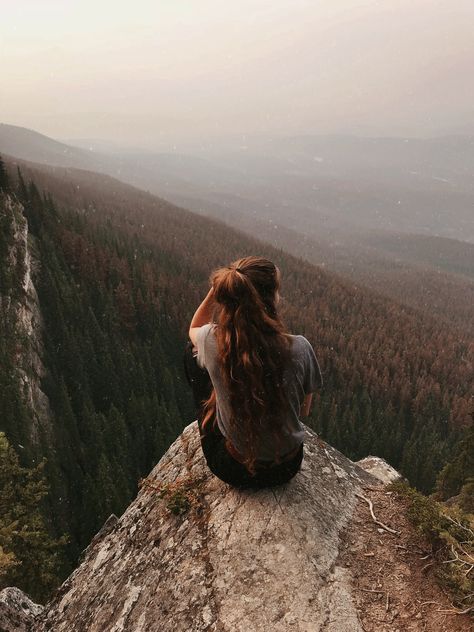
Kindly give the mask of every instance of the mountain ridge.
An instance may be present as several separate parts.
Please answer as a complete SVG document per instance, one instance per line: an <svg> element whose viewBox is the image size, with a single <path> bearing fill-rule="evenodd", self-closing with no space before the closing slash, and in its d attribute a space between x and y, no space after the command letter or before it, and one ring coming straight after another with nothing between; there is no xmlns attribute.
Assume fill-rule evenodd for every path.
<svg viewBox="0 0 474 632"><path fill-rule="evenodd" d="M265 180L274 177L277 184L281 179L279 173L295 160L311 166L313 162L307 144L317 142L334 153L336 164L341 163L340 148L335 151L330 137L307 138L303 150L290 159L293 149L289 139L275 140L262 146L264 152L259 160L243 151L222 155L202 152L195 155L143 153L138 151L102 153L62 145L48 154L49 139L43 135L43 163L65 162L73 166L108 174L201 214L213 217L251 235L257 234L270 243L328 269L416 309L435 315L458 329L474 333L474 313L472 309L474 245L468 241L455 243L450 236L399 232L401 225L364 229L350 218L356 214L357 200L366 185L340 181L341 193L354 189L336 213L343 212L343 230L334 223L332 207L335 199L330 189L336 185L321 180L320 163L312 182L293 183L289 189L284 183L275 207L274 186L265 192ZM391 165L371 166L370 152L375 139L359 138L351 150L347 168L357 168L356 159L366 163L367 177L377 180L385 170L390 175ZM35 143L14 142L16 128L9 128L11 139L6 145L0 127L0 149L8 149L10 154L31 159ZM409 182L376 203L375 218L394 197L400 198ZM436 196L448 207L452 206L443 184ZM415 144L444 143L448 140L444 139L418 139ZM474 155L465 165L466 174L474 165ZM404 138L391 140L403 148L406 144ZM403 202L396 215L400 219L404 206ZM408 214L415 216L418 211L414 206ZM464 229L457 237L464 239L467 233ZM271 165L278 160L274 176ZM22 135L28 137L30 131L23 129ZM458 155L459 168L462 172L462 161ZM296 219L289 221L290 210ZM461 206L471 206L468 199ZM464 145L470 149L469 138ZM369 157L364 157L366 145ZM339 143L349 142L341 137ZM434 215L446 211L441 208Z"/></svg>

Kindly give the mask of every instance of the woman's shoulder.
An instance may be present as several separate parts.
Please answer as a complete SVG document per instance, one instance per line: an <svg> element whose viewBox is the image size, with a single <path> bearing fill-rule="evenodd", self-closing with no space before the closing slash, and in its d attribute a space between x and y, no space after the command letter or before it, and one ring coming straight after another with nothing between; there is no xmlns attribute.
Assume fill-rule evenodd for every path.
<svg viewBox="0 0 474 632"><path fill-rule="evenodd" d="M315 351L311 343L304 335L300 334L291 334L290 336L292 340L291 351L292 355L296 360L306 362L310 358L314 358L315 354Z"/></svg>
<svg viewBox="0 0 474 632"><path fill-rule="evenodd" d="M292 343L292 348L295 349L302 349L310 347L312 347L311 343L309 341L304 335L300 334L289 334L290 339Z"/></svg>
<svg viewBox="0 0 474 632"><path fill-rule="evenodd" d="M323 387L323 379L321 369L313 346L307 338L303 335L292 336L294 340L293 353L293 361L297 366L302 367L305 375L304 380L304 387L306 394L314 391Z"/></svg>
<svg viewBox="0 0 474 632"><path fill-rule="evenodd" d="M199 333L203 336L207 336L211 330L215 329L215 323L208 323L204 325L202 325L199 329Z"/></svg>

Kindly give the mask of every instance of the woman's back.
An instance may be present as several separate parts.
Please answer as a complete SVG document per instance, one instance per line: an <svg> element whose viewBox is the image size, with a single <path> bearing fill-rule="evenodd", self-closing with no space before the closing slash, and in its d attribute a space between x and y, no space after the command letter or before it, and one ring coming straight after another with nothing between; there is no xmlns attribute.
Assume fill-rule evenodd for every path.
<svg viewBox="0 0 474 632"><path fill-rule="evenodd" d="M289 361L286 362L283 375L283 382L288 402L287 410L282 410L283 420L274 420L281 429L282 439L279 456L284 459L285 455L293 452L304 440L304 428L300 420L300 412L305 396L321 388L323 383L320 367L314 351L308 340L303 335L290 335L291 343ZM237 425L230 422L232 416L228 391L219 365L217 343L214 324L209 323L196 329L195 343L197 350L197 363L208 370L216 395L216 420L221 432L232 444L238 452L245 453L244 438ZM268 419L260 423L255 435L256 456L259 461L274 462L276 449L274 434L268 430L272 424L272 420Z"/></svg>

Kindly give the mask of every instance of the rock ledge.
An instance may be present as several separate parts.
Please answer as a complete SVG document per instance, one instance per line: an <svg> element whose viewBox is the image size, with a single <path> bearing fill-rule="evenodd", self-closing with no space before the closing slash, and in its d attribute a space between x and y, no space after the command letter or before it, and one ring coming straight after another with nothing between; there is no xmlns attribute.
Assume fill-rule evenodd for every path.
<svg viewBox="0 0 474 632"><path fill-rule="evenodd" d="M207 468L201 451L197 425L194 421L180 435L147 478L136 499L117 521L112 520L87 550L83 562L63 585L33 625L33 631L78 632L151 632L165 629L170 632L294 630L304 632L323 630L338 632L361 630L351 597L350 571L338 565L340 533L350 519L359 492L364 485L378 485L377 479L322 441L308 428L302 470L285 486L261 490L237 490L214 477ZM154 487L169 484L179 484L179 480L194 481L197 506L182 515L173 515Z"/></svg>

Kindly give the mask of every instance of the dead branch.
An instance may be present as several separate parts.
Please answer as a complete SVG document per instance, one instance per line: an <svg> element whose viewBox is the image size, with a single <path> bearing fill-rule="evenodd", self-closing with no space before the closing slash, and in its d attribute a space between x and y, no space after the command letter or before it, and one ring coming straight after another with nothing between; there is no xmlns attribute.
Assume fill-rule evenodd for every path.
<svg viewBox="0 0 474 632"><path fill-rule="evenodd" d="M462 524L459 520L453 518L447 514L443 514L445 518L446 518L455 525L459 528L463 529L469 533L474 537L474 531L471 529Z"/></svg>
<svg viewBox="0 0 474 632"><path fill-rule="evenodd" d="M467 614L474 610L474 606L471 606L463 610L456 609L456 608L444 610L442 609L438 609L437 612L451 614L462 615Z"/></svg>
<svg viewBox="0 0 474 632"><path fill-rule="evenodd" d="M356 492L355 495L359 498L363 500L368 504L373 521L382 528L387 531L398 536L400 532L393 529L389 527L377 519L374 513L373 509L373 505L371 500L365 496Z"/></svg>

